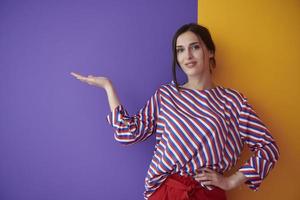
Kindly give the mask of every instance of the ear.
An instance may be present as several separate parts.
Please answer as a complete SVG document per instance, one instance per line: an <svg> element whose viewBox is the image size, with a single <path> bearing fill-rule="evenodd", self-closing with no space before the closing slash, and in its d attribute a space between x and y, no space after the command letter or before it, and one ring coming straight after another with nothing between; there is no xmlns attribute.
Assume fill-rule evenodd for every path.
<svg viewBox="0 0 300 200"><path fill-rule="evenodd" d="M213 58L214 57L214 53L212 51L208 51L208 54L209 58Z"/></svg>

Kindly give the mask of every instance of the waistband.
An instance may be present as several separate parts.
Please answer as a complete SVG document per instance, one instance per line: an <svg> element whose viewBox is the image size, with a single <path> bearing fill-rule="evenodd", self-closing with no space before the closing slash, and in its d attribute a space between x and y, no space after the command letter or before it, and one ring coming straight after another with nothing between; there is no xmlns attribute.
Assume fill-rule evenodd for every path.
<svg viewBox="0 0 300 200"><path fill-rule="evenodd" d="M182 193L177 194L181 196L179 199L185 200L189 200L190 198L196 191L201 192L201 194L203 194L205 189L202 187L200 185L193 177L189 176L181 176L178 174L174 174L170 176L169 176L166 181L165 184L170 187L175 189L178 190L182 191Z"/></svg>
<svg viewBox="0 0 300 200"><path fill-rule="evenodd" d="M185 189L185 188L190 186L197 187L201 187L199 182L198 182L191 176L186 176L188 175L182 176L177 173L169 176L166 181L166 184L178 187Z"/></svg>

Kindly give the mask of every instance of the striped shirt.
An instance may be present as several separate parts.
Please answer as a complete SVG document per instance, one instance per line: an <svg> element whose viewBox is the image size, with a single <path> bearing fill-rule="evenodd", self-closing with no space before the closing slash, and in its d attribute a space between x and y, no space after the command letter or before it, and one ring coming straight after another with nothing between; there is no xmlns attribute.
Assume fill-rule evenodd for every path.
<svg viewBox="0 0 300 200"><path fill-rule="evenodd" d="M123 144L132 144L145 140L154 133L156 137L156 143L153 157L145 179L145 188L144 197L148 199L170 174L176 173L193 176L203 168L209 168L221 173L229 170L236 164L245 144L249 147L253 154L239 169L247 178L246 184L253 190L257 190L262 181L273 167L279 156L279 150L274 140L269 131L249 104L246 98L239 91L218 86L214 88L202 90L183 88L178 92L173 81L171 83L160 86L142 109L134 115L130 116L123 105L118 105L107 117L108 122L111 124L115 131L115 139Z"/></svg>

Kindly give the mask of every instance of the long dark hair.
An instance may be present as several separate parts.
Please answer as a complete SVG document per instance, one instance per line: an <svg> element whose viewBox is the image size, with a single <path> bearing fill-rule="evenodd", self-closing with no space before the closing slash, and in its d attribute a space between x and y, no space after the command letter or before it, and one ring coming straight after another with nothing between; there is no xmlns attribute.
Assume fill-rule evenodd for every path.
<svg viewBox="0 0 300 200"><path fill-rule="evenodd" d="M173 80L179 92L179 88L176 75L176 69L177 65L180 69L181 68L177 61L176 42L178 37L182 34L188 31L190 31L194 33L199 39L200 40L202 40L208 50L214 55L215 55L215 53L216 49L213 41L209 31L207 28L201 25L194 23L190 23L184 25L177 30L173 37L172 42L172 47L173 59L172 66ZM212 72L212 70L216 65L216 61L214 56L210 59L210 72Z"/></svg>

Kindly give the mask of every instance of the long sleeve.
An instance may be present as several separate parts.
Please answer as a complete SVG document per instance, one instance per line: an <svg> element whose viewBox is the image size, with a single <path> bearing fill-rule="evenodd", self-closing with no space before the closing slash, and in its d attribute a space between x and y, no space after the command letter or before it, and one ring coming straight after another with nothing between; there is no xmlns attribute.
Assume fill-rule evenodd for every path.
<svg viewBox="0 0 300 200"><path fill-rule="evenodd" d="M123 105L117 106L111 113L107 115L107 119L110 125L114 128L115 132L115 139L119 142L123 144L131 144L146 140L147 138L155 132L156 128L156 123L158 118L160 106L159 91L158 89L153 96L148 100L145 106L141 109L134 116L130 116L126 110Z"/></svg>
<svg viewBox="0 0 300 200"><path fill-rule="evenodd" d="M244 102L242 105L242 109L239 118L239 130L243 142L248 145L253 154L239 170L241 172L248 178L246 182L250 189L257 190L263 180L274 166L279 157L279 150L274 140L269 131L246 100L244 97Z"/></svg>

